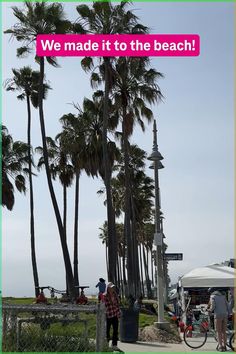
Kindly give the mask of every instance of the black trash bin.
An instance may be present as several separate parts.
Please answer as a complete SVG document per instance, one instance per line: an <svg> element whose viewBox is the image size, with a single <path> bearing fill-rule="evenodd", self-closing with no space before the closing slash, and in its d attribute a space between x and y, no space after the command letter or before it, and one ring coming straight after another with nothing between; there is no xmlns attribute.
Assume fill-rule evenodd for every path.
<svg viewBox="0 0 236 354"><path fill-rule="evenodd" d="M120 329L120 341L123 342L135 342L138 340L139 320L139 311L136 311L132 309L121 308Z"/></svg>

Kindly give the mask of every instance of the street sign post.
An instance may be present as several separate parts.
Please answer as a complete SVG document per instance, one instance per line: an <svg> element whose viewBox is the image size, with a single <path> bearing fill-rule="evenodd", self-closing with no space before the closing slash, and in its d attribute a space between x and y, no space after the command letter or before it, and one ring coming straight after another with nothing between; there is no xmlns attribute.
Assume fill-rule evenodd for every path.
<svg viewBox="0 0 236 354"><path fill-rule="evenodd" d="M182 261L183 259L183 253L165 253L164 257L166 261Z"/></svg>

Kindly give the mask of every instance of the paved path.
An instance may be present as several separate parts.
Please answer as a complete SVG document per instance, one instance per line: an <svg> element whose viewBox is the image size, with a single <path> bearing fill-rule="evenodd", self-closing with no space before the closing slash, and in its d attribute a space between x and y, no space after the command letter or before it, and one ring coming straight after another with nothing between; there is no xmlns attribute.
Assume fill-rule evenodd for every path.
<svg viewBox="0 0 236 354"><path fill-rule="evenodd" d="M170 352L186 352L185 347L182 343L178 344L172 344L156 342L143 342L129 343L125 343L119 342L118 344L119 348L126 352L134 353L135 352Z"/></svg>
<svg viewBox="0 0 236 354"><path fill-rule="evenodd" d="M216 350L216 343L214 339L212 338L208 338L207 342L205 344L202 348L194 350L190 348L183 342L179 344L164 343L156 342L146 342L126 343L120 342L118 343L118 347L127 353L144 352L169 352L171 353L178 352L182 353L187 352L213 352L218 353ZM228 348L229 352L233 352L229 349Z"/></svg>

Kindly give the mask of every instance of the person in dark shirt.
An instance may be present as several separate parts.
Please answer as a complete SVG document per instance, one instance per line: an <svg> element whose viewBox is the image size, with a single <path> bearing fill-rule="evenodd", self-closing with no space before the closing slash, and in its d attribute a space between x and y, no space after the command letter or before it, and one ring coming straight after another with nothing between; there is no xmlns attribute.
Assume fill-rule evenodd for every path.
<svg viewBox="0 0 236 354"><path fill-rule="evenodd" d="M105 295L104 294L104 299L106 310L107 332L107 340L109 344L110 338L110 333L111 327L113 328L112 339L112 347L113 351L119 351L119 348L117 348L118 336L118 325L119 321L120 313L119 299L117 294L115 285L111 282L109 282L107 286L107 291Z"/></svg>
<svg viewBox="0 0 236 354"><path fill-rule="evenodd" d="M98 299L100 302L103 298L103 294L105 293L106 289L106 284L104 279L103 278L99 278L99 282L97 283L96 288L98 287L99 290Z"/></svg>

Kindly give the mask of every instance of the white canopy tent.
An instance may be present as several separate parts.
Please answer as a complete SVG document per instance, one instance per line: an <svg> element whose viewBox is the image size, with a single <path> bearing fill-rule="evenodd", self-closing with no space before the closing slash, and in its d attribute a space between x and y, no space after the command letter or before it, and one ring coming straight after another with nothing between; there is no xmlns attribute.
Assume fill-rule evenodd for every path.
<svg viewBox="0 0 236 354"><path fill-rule="evenodd" d="M233 268L217 264L214 264L203 267L194 269L180 278L179 283L180 287L185 288L192 288L215 287L234 287L235 269Z"/></svg>
<svg viewBox="0 0 236 354"><path fill-rule="evenodd" d="M185 290L189 289L204 288L233 288L235 280L235 269L233 268L218 264L214 264L203 267L194 269L180 278L179 282L181 302L182 304L182 308L184 312L182 316L185 323L186 321L186 315L185 310L191 300L187 297L185 297ZM185 303L188 298L188 304Z"/></svg>

